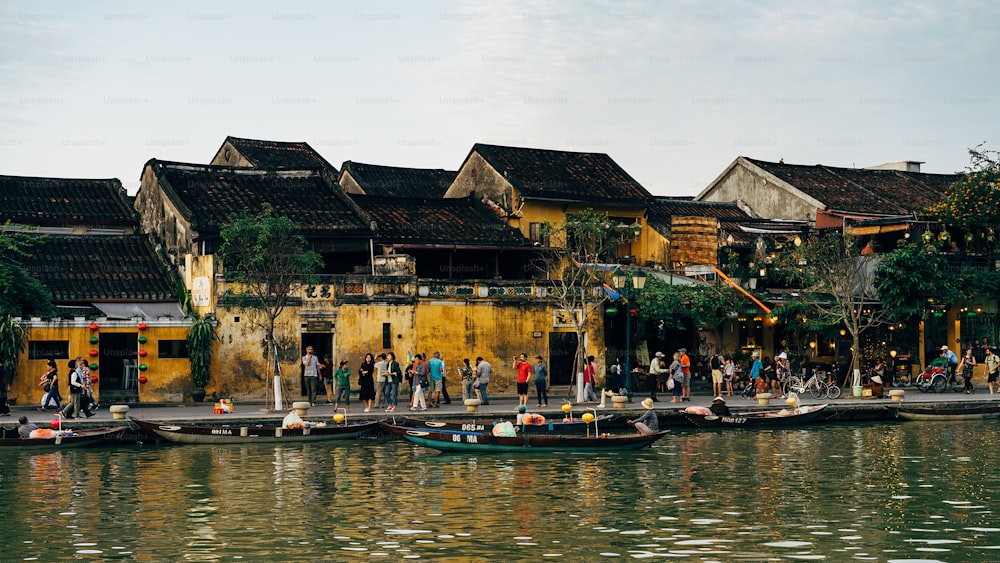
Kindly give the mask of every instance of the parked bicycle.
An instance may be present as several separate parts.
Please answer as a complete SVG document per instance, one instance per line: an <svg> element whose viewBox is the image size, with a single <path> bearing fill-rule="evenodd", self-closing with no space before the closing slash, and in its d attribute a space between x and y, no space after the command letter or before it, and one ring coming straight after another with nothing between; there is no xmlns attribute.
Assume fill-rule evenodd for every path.
<svg viewBox="0 0 1000 563"><path fill-rule="evenodd" d="M801 395L807 392L815 399L827 398L830 399L836 399L840 397L842 391L840 387L828 380L828 372L814 367L811 377L804 382L799 376L790 376L787 383L787 392L794 392Z"/></svg>

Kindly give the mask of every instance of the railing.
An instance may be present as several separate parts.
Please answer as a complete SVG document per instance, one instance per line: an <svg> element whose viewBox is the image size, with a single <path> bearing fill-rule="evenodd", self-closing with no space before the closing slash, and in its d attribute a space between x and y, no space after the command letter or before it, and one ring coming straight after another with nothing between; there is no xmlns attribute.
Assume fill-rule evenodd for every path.
<svg viewBox="0 0 1000 563"><path fill-rule="evenodd" d="M552 283L542 280L459 280L419 279L414 276L386 276L330 275L321 277L316 285L305 287L300 293L303 301L343 300L358 301L389 298L408 299L480 300L484 301L501 300L544 299L550 295ZM595 288L594 295L601 296L601 288Z"/></svg>

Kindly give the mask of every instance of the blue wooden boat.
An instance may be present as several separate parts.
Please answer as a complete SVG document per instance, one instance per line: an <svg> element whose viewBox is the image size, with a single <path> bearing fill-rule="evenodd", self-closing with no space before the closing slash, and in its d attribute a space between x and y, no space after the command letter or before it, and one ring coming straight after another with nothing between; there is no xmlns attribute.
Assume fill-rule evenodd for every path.
<svg viewBox="0 0 1000 563"><path fill-rule="evenodd" d="M406 417L399 423L400 426L436 430L450 430L480 432L490 432L495 424L504 421L497 419L476 418L466 419L425 419ZM540 424L526 424L514 427L520 432L566 434L564 435L584 434L588 433L588 424L578 418L568 421L562 419L546 420ZM594 419L599 426L612 419L613 415L603 415ZM590 422L590 431L594 430L594 422Z"/></svg>
<svg viewBox="0 0 1000 563"><path fill-rule="evenodd" d="M139 427L154 435L172 442L194 444L226 444L314 442L357 438L374 430L380 425L377 421L366 421L343 424L332 424L299 428L282 428L280 421L262 423L228 424L193 424L181 425L170 422L162 422L148 421L131 418L129 419Z"/></svg>
<svg viewBox="0 0 1000 563"><path fill-rule="evenodd" d="M437 430L400 426L383 423L383 427L392 434L419 445L443 451L485 452L575 452L588 453L637 449L649 446L666 435L667 431L644 435L639 434L586 436L580 435L565 435L545 433L520 433L514 437L495 436L490 432L467 432L451 430Z"/></svg>

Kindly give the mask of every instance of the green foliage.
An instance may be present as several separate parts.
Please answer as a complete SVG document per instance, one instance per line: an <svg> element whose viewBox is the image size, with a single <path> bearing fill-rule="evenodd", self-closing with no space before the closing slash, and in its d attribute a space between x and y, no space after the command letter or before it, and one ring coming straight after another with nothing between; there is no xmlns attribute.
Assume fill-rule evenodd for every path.
<svg viewBox="0 0 1000 563"><path fill-rule="evenodd" d="M20 353L23 352L27 340L25 330L19 323L15 321L12 315L6 314L0 318L0 362L5 367L9 382L16 372L19 361Z"/></svg>
<svg viewBox="0 0 1000 563"><path fill-rule="evenodd" d="M0 230L0 313L6 313L15 316L52 316L54 312L50 293L42 283L28 273L22 265L22 260L30 255L30 248L44 241L45 236L21 232L14 232L7 229L12 225L8 222Z"/></svg>
<svg viewBox="0 0 1000 563"><path fill-rule="evenodd" d="M275 216L271 207L265 203L259 213L253 215L245 211L233 215L230 222L222 227L220 233L224 242L219 252L227 280L243 285L246 299L240 302L240 309L253 309L264 313L269 340L273 337L274 321L287 305L292 291L305 284L314 283L315 273L323 263L318 254L307 249L306 240L296 232L296 224L286 217Z"/></svg>
<svg viewBox="0 0 1000 563"><path fill-rule="evenodd" d="M692 320L700 329L719 325L725 318L727 313L740 309L742 296L728 285L671 285L651 275L638 298L640 317L645 320L664 320L674 323L676 328L682 328L685 321Z"/></svg>
<svg viewBox="0 0 1000 563"><path fill-rule="evenodd" d="M921 314L928 303L928 299L933 299L935 303L945 305L953 303L962 297L961 287L956 278L947 272L947 259L935 246L908 242L903 242L898 248L883 256L875 272L874 281L882 306L889 310L892 320L905 320L915 315Z"/></svg>
<svg viewBox="0 0 1000 563"><path fill-rule="evenodd" d="M1000 221L1000 155L997 151L984 149L982 144L969 150L970 164L966 172L948 188L942 201L929 207L927 211L933 218L950 228L965 234L978 234L992 246L995 235L993 230Z"/></svg>
<svg viewBox="0 0 1000 563"><path fill-rule="evenodd" d="M197 389L204 389L210 378L210 369L213 353L213 345L217 338L217 334L215 330L216 320L214 314L201 315L191 312L192 324L188 331L186 340L190 360L192 381Z"/></svg>

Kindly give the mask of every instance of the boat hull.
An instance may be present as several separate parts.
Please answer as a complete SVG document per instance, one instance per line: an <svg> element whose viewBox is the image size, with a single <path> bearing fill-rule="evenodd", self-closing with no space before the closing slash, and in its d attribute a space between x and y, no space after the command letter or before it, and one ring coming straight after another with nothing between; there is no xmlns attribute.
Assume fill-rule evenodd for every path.
<svg viewBox="0 0 1000 563"><path fill-rule="evenodd" d="M632 435L591 437L576 435L557 435L545 433L533 434L522 434L515 437L506 437L494 436L488 432L468 432L406 427L387 424L382 424L387 431L419 445L443 451L506 452L592 452L629 450L647 447L664 436L666 430L648 435Z"/></svg>
<svg viewBox="0 0 1000 563"><path fill-rule="evenodd" d="M745 413L737 413L730 416L719 416L698 414L682 411L683 415L695 426L713 428L765 428L803 425L813 423L827 406L823 404L808 407L808 411L803 413L790 414L782 416L778 415L778 411L768 411Z"/></svg>
<svg viewBox="0 0 1000 563"><path fill-rule="evenodd" d="M976 420L994 418L1000 418L1000 405L976 405L965 407L961 406L938 408L914 406L903 406L897 407L897 417L908 420L939 421Z"/></svg>
<svg viewBox="0 0 1000 563"><path fill-rule="evenodd" d="M402 419L400 426L425 429L476 432L490 432L495 424L502 421L495 419L442 419L438 420L411 418L407 417ZM589 427L591 432L595 430L592 422L590 426L581 420L575 420L567 423L561 420L554 420L538 425L524 425L520 427L515 425L519 432L538 433L551 433L569 435L582 435L587 433ZM596 419L598 427L614 417L610 415L604 415Z"/></svg>
<svg viewBox="0 0 1000 563"><path fill-rule="evenodd" d="M70 434L60 434L47 438L31 438L27 439L13 438L0 439L0 447L4 447L24 449L60 448L73 448L94 446L103 443L116 433L123 431L123 427L116 427L112 428L98 428L75 431Z"/></svg>
<svg viewBox="0 0 1000 563"><path fill-rule="evenodd" d="M313 442L354 439L378 429L379 423L374 421L322 427L291 429L284 429L274 424L217 425L180 425L167 422L160 422L129 419L144 430L171 442L191 444L225 444Z"/></svg>

